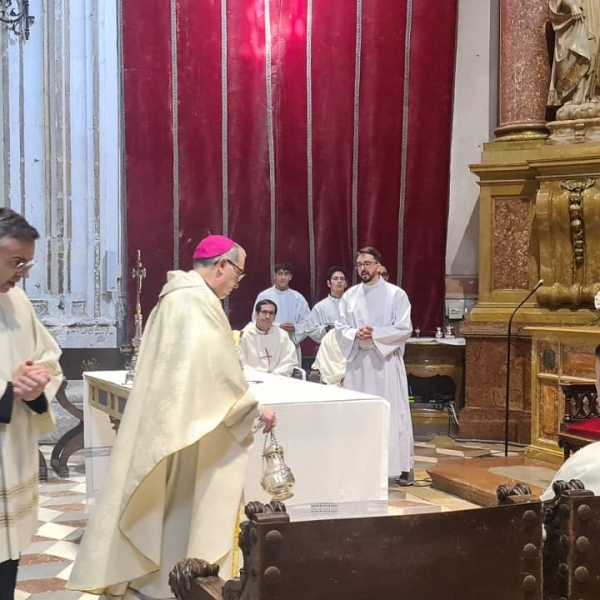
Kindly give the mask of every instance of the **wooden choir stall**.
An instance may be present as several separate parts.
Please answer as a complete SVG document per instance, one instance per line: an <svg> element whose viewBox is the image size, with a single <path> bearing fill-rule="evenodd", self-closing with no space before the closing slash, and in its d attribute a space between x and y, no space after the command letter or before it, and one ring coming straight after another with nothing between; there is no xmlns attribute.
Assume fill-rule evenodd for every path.
<svg viewBox="0 0 600 600"><path fill-rule="evenodd" d="M500 506L445 513L291 522L284 506L276 502L266 505L251 503L246 506L247 521L241 523L239 543L245 559L239 578L225 582L218 576L218 567L197 558L181 560L172 570L169 580L173 592L179 600L377 600L391 598L414 600L597 600L600 596L600 499L587 490L577 489L565 490L552 501L543 504L519 484L513 488L502 486L498 491Z"/></svg>

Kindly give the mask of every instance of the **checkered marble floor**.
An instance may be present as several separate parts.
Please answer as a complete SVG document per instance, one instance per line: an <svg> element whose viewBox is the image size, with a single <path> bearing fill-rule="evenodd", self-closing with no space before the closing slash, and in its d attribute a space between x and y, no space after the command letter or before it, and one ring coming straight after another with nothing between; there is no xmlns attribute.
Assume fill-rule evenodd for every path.
<svg viewBox="0 0 600 600"><path fill-rule="evenodd" d="M82 452L72 456L69 478L60 478L48 467L48 480L40 483L39 512L39 527L34 538L21 557L15 600L98 600L98 596L64 590L87 520L85 509L85 477ZM46 457L49 466L52 446L41 446L41 450Z"/></svg>
<svg viewBox="0 0 600 600"><path fill-rule="evenodd" d="M39 529L21 559L15 600L98 600L98 596L64 590L87 522L85 502L85 478L83 452L73 454L68 478L59 478L49 467L48 481L40 483ZM446 436L439 436L415 441L415 484L409 488L400 488L390 481L389 514L406 514L418 511L446 511L473 508L477 506L457 497L431 488L426 469L439 462L461 458L476 458L492 454L503 455L502 446L496 445L457 442ZM40 446L49 464L52 446ZM511 448L511 456L523 451L519 448Z"/></svg>

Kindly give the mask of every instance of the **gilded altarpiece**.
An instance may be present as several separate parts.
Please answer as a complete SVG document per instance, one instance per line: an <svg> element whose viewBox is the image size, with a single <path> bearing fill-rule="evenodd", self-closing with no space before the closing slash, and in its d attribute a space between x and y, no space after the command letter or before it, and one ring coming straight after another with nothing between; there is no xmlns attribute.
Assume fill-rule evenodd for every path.
<svg viewBox="0 0 600 600"><path fill-rule="evenodd" d="M506 390L507 325L512 313L540 279L544 280L537 291L515 314L512 328L509 406L509 439L529 444L534 418L544 425L545 436L555 436L556 406L561 402L556 388L544 388L541 396L530 387L534 377L531 361L531 326L554 327L586 327L594 316L593 299L600 287L600 143L589 141L559 143L538 138L526 140L498 140L485 145L481 163L470 167L479 178L480 192L480 264L479 301L460 330L467 340L465 375L465 407L461 412L460 436L470 438L503 439ZM589 345L593 351L594 343L590 337ZM541 402L541 407L532 405Z"/></svg>

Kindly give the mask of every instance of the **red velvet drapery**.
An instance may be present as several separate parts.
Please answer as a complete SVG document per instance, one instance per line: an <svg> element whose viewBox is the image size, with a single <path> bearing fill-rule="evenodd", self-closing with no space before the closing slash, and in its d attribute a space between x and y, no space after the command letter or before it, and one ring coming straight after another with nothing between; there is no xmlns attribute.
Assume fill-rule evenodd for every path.
<svg viewBox="0 0 600 600"><path fill-rule="evenodd" d="M312 303L326 294L325 275L330 265L341 264L351 269L356 249L366 244L378 247L394 280L407 290L413 305L413 324L429 332L442 323L457 0L176 0L174 15L168 2L123 0L123 19L127 224L127 245L130 258L139 247L149 272L142 298L145 313L152 309L169 268L190 268L193 247L208 230L233 237L246 248L248 277L230 299L231 322L239 327L248 320L256 294L270 284L270 269L275 260L291 260L295 267L293 285Z"/></svg>

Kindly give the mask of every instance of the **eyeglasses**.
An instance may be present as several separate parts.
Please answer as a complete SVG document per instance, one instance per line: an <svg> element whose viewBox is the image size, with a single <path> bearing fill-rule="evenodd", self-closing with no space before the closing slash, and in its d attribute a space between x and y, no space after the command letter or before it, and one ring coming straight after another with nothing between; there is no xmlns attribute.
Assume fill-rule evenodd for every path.
<svg viewBox="0 0 600 600"><path fill-rule="evenodd" d="M370 268L378 263L370 261L366 261L364 262L358 262L356 263L356 267L357 269L361 269L363 267Z"/></svg>
<svg viewBox="0 0 600 600"><path fill-rule="evenodd" d="M237 281L240 282L245 276L246 275L244 270L237 266L234 262L229 259L225 259L229 264L233 266L237 273Z"/></svg>
<svg viewBox="0 0 600 600"><path fill-rule="evenodd" d="M274 311L260 310L259 313L260 314L264 316L274 317L276 314L276 312Z"/></svg>
<svg viewBox="0 0 600 600"><path fill-rule="evenodd" d="M31 260L27 261L22 259L15 259L14 265L14 269L19 273L25 273L31 270L37 263L35 260Z"/></svg>

